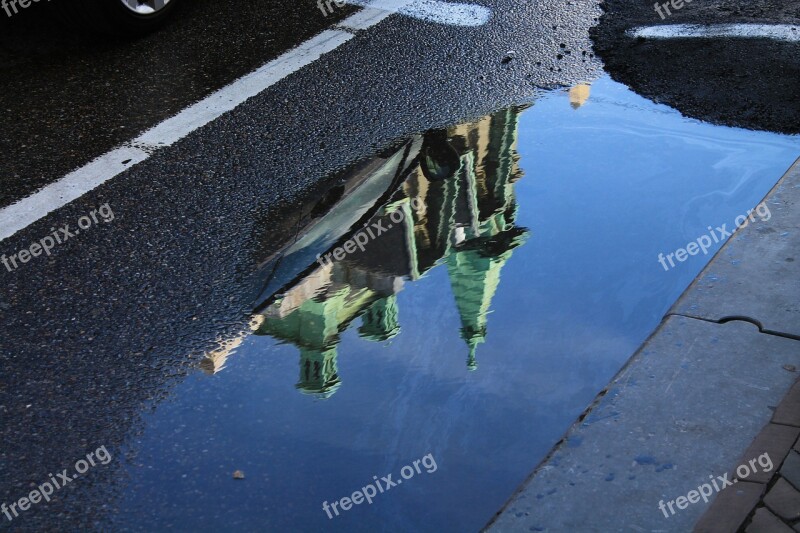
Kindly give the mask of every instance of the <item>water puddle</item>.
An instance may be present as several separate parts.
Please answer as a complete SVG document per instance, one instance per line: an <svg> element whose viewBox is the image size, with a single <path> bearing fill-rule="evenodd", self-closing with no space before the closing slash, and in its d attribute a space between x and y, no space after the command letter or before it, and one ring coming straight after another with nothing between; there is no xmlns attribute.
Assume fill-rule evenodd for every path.
<svg viewBox="0 0 800 533"><path fill-rule="evenodd" d="M800 153L799 138L706 125L641 98L605 77L592 84L545 94L529 107L510 107L473 122L411 137L348 172L306 218L294 244L264 264L265 283L249 328L228 339L145 420L143 434L130 443L129 479L115 519L116 527L201 530L477 530L496 512L654 328L720 244L665 271L656 259L755 206ZM389 473L397 484L352 507L341 499L369 493Z"/></svg>

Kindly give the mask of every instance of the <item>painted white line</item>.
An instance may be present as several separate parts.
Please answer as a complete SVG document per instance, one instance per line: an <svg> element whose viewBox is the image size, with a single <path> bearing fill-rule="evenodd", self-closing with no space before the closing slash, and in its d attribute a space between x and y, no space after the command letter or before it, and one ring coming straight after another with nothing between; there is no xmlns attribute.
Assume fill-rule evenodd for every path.
<svg viewBox="0 0 800 533"><path fill-rule="evenodd" d="M264 65L255 71L242 77L147 131L133 141L133 145L157 147L169 146L193 131L205 125L263 91L289 75L318 59L323 55L335 49L354 37L351 33L338 30L326 30L287 53Z"/></svg>
<svg viewBox="0 0 800 533"><path fill-rule="evenodd" d="M0 241L5 239L113 178L132 166L147 159L153 151L173 144L190 133L207 124L283 79L337 48L354 37L353 32L331 29L323 32L210 95L150 129L128 143L105 154L27 197L0 210ZM427 21L462 26L478 26L487 22L492 11L482 6L433 0L353 0L348 3L362 5L366 8L338 24L340 28L356 31L369 28L395 12Z"/></svg>
<svg viewBox="0 0 800 533"><path fill-rule="evenodd" d="M767 38L791 42L800 42L800 26L778 24L774 25L760 24L727 24L705 25L677 24L673 25L662 25L636 28L628 30L628 35L634 37L661 39L686 38L707 38L726 37L749 38Z"/></svg>
<svg viewBox="0 0 800 533"><path fill-rule="evenodd" d="M170 145L293 73L353 38L354 34L337 30L327 30L254 71L224 87L152 128L124 146L107 153L29 196L0 210L0 242L52 212L85 194L134 165L147 159L153 150Z"/></svg>
<svg viewBox="0 0 800 533"><path fill-rule="evenodd" d="M150 157L145 151L131 147L121 147L109 152L27 197L10 206L0 210L0 241L7 238L43 217L48 213L76 199L134 165Z"/></svg>

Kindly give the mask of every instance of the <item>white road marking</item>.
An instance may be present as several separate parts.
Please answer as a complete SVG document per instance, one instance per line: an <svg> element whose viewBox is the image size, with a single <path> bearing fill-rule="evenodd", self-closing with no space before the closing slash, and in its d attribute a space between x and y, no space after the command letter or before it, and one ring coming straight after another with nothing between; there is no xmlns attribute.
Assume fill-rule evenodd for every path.
<svg viewBox="0 0 800 533"><path fill-rule="evenodd" d="M125 146L112 150L27 197L0 210L0 242L52 212L80 197L134 165L147 159L154 150L172 144L281 80L353 38L354 34L338 30L327 30L264 65L255 71L240 78L145 132Z"/></svg>
<svg viewBox="0 0 800 533"><path fill-rule="evenodd" d="M765 24L726 24L704 25L677 24L673 25L661 25L635 28L628 30L628 36L658 39L689 38L709 38L726 37L749 38L767 38L791 42L800 42L800 26L780 24L771 25Z"/></svg>
<svg viewBox="0 0 800 533"><path fill-rule="evenodd" d="M154 150L173 144L190 133L207 124L283 79L337 48L354 37L353 33L343 30L359 31L373 26L392 14L397 13L437 23L465 26L477 26L487 22L492 11L482 6L459 3L449 3L437 0L355 0L351 1L366 8L335 25L344 30L333 29L326 30L252 72L238 79L150 129L128 143L103 155L25 198L0 210L0 242L120 174L129 168L147 159Z"/></svg>
<svg viewBox="0 0 800 533"><path fill-rule="evenodd" d="M197 129L205 125L288 76L353 38L353 34L338 30L326 30L292 50L222 88L144 133L133 141L133 145L157 148L170 145Z"/></svg>
<svg viewBox="0 0 800 533"><path fill-rule="evenodd" d="M130 147L122 147L113 150L99 157L88 164L68 174L59 180L48 185L31 195L0 211L0 241L23 229L53 211L76 199L134 165L148 158L148 154L141 149Z"/></svg>

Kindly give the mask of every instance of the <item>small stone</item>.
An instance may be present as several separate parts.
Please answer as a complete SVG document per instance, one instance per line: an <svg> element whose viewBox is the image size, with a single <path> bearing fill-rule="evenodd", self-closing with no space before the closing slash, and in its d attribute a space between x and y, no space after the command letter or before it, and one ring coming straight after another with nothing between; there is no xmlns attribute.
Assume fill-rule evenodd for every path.
<svg viewBox="0 0 800 533"><path fill-rule="evenodd" d="M508 50L505 55L502 61L503 64L507 64L515 58L516 52L515 50Z"/></svg>
<svg viewBox="0 0 800 533"><path fill-rule="evenodd" d="M236 470L233 474L233 478L241 480L241 479L245 479L245 477L244 472L240 470Z"/></svg>

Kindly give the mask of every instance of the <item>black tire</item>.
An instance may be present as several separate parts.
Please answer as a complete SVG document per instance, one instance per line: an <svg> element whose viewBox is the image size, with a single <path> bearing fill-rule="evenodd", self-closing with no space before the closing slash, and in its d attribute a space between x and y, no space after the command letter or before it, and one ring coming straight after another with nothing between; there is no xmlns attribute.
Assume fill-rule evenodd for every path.
<svg viewBox="0 0 800 533"><path fill-rule="evenodd" d="M182 0L169 0L164 7L151 14L139 14L125 6L122 0L59 0L59 7L69 20L77 24L85 29L109 35L126 37L145 34L157 30L169 22Z"/></svg>

